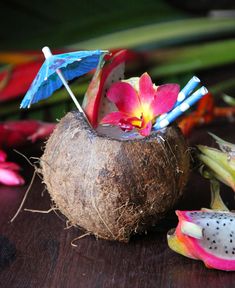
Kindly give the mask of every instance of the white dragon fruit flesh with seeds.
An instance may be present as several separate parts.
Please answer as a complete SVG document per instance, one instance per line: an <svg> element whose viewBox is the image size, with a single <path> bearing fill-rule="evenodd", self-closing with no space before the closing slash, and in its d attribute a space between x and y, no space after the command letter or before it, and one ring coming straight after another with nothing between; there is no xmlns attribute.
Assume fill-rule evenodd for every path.
<svg viewBox="0 0 235 288"><path fill-rule="evenodd" d="M169 231L167 238L168 238L168 245L172 250L190 258L202 260L208 268L211 268L228 271L235 271L235 213L221 211L207 210L202 210L200 211L176 211L179 221L177 228L173 231Z"/></svg>

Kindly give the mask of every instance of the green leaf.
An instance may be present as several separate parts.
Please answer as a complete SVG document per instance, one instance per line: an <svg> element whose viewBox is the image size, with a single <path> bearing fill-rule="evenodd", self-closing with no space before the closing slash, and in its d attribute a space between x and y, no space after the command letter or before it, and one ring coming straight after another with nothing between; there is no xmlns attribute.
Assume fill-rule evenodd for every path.
<svg viewBox="0 0 235 288"><path fill-rule="evenodd" d="M82 49L86 46L86 49L95 49L99 48L106 49L111 49L123 47L128 48L145 48L154 45L155 47L166 46L172 44L185 42L194 39L203 39L234 32L235 26L235 19L214 19L206 17L204 18L198 18L174 21L163 23L152 24L121 31L84 41L68 46L68 48L75 49Z"/></svg>
<svg viewBox="0 0 235 288"><path fill-rule="evenodd" d="M224 80L210 86L208 90L214 95L214 94L223 93L225 90L234 88L235 86L235 79L233 74L232 78Z"/></svg>
<svg viewBox="0 0 235 288"><path fill-rule="evenodd" d="M227 152L223 152L217 149L202 145L197 145L198 149L205 155L210 158L215 162L219 163L223 168L227 170L232 174L234 174L233 176L235 177L235 159L230 159L229 155Z"/></svg>
<svg viewBox="0 0 235 288"><path fill-rule="evenodd" d="M229 210L223 201L220 194L220 183L216 179L212 177L210 180L211 197L211 201L210 205L211 209L215 210L224 211L229 211Z"/></svg>
<svg viewBox="0 0 235 288"><path fill-rule="evenodd" d="M198 157L204 165L205 165L209 168L209 172L213 174L215 178L229 186L235 191L235 160L233 159L228 159L228 157L227 153L222 152L216 149L201 145L197 145L198 149L203 153L199 154L198 153Z"/></svg>
<svg viewBox="0 0 235 288"><path fill-rule="evenodd" d="M205 43L198 45L199 44L190 46L171 49L166 49L158 51L154 59L157 64L155 68L151 69L149 72L152 77L160 77L192 71L196 71L216 67L223 65L233 63L235 62L235 39L230 40L216 41L212 43Z"/></svg>
<svg viewBox="0 0 235 288"><path fill-rule="evenodd" d="M218 144L221 151L228 153L228 155L234 156L232 155L235 154L235 144L229 142L222 139L214 134L210 132L207 133L211 136L213 137L217 144ZM234 168L235 170L235 165Z"/></svg>
<svg viewBox="0 0 235 288"><path fill-rule="evenodd" d="M230 105L231 106L235 106L235 98L225 94L222 96L222 98L226 104ZM235 83L235 80L234 81Z"/></svg>

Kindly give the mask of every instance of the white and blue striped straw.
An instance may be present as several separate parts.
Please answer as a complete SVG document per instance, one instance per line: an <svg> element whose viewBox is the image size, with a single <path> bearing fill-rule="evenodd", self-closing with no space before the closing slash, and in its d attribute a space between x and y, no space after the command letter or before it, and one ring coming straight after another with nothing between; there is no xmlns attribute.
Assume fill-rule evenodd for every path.
<svg viewBox="0 0 235 288"><path fill-rule="evenodd" d="M200 83L200 79L198 77L194 76L193 76L179 93L175 104L172 110L175 108L186 99L199 84ZM160 115L158 119L158 121L162 120L166 117L168 113L163 113L165 114Z"/></svg>
<svg viewBox="0 0 235 288"><path fill-rule="evenodd" d="M157 130L163 128L167 126L175 120L180 116L193 105L205 95L209 92L208 91L203 85L201 88L194 92L191 96L187 98L180 104L166 115L167 116L163 119L159 117L153 127L154 130Z"/></svg>
<svg viewBox="0 0 235 288"><path fill-rule="evenodd" d="M193 91L199 84L200 83L200 79L198 77L194 76L193 76L180 92L178 95L177 100L174 106L174 108L184 101Z"/></svg>

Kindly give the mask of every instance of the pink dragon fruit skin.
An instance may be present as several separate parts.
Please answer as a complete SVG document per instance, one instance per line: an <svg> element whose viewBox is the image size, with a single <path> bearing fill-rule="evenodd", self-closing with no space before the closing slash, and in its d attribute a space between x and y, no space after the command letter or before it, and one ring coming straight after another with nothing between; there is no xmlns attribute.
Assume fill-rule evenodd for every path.
<svg viewBox="0 0 235 288"><path fill-rule="evenodd" d="M100 62L92 79L89 85L83 101L82 106L91 124L96 129L100 121L106 114L117 110L115 105L110 101L106 98L106 93L111 84L120 80L124 79L125 65L126 62L131 62L137 59L141 60L143 56L141 53L137 53L133 51L127 50L119 50L114 51L110 54L106 54Z"/></svg>
<svg viewBox="0 0 235 288"><path fill-rule="evenodd" d="M235 213L222 211L206 210L202 210L198 211L176 211L179 221L177 228L173 231L169 231L167 238L169 247L176 252L193 259L201 260L205 263L206 267L227 271L235 271ZM185 223L188 224L186 231L183 228L185 227ZM198 231L193 231L194 227L198 228ZM201 234L197 234L199 230L201 230Z"/></svg>
<svg viewBox="0 0 235 288"><path fill-rule="evenodd" d="M101 117L100 114L104 115L108 111L112 111L114 108L113 104L105 98L106 91L112 83L124 78L125 63L126 57L126 50L122 50L112 54L113 56L111 62L107 62L106 65L104 59L100 62L94 75L89 85L85 96L82 105L85 112L92 126L96 128ZM113 107L109 107L108 104L113 105ZM107 55L106 57L110 57L112 56Z"/></svg>

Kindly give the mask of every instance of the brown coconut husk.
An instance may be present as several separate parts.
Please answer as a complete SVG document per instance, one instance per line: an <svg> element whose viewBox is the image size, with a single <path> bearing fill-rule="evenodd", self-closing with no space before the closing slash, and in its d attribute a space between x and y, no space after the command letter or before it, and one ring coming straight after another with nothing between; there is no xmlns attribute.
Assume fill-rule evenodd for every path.
<svg viewBox="0 0 235 288"><path fill-rule="evenodd" d="M125 141L111 139L105 136L97 135L96 131L91 128L80 113L70 112L61 120L47 142L44 154L41 159L43 178L52 199L61 212L68 218L72 225L81 227L85 230L101 238L127 242L133 233L138 233L157 223L176 203L181 195L189 174L189 156L188 149L183 136L177 127L172 126L145 138Z"/></svg>

